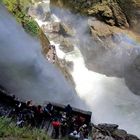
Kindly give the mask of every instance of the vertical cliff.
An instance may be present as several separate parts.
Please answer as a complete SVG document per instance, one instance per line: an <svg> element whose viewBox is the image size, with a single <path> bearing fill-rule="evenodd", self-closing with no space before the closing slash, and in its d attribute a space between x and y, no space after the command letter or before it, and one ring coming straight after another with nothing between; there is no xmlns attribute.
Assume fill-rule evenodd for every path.
<svg viewBox="0 0 140 140"><path fill-rule="evenodd" d="M138 26L140 14L140 0L93 0L68 0L70 1L62 0L51 0L51 3L56 5L60 7L65 7L70 9L75 12L78 12L82 14L87 15L94 16L108 24L112 26L115 26L113 25L123 28L128 28L129 26L136 30L136 26Z"/></svg>

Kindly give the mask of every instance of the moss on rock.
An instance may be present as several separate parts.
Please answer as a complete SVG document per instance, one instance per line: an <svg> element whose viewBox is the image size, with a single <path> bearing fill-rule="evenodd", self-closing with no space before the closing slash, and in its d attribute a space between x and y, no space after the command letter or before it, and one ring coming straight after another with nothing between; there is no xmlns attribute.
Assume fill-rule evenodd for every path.
<svg viewBox="0 0 140 140"><path fill-rule="evenodd" d="M39 32L39 27L37 23L29 16L27 14L28 9L31 4L31 0L3 0L3 2L7 8L15 17L18 22L21 23L21 24L27 32L34 36L37 36Z"/></svg>

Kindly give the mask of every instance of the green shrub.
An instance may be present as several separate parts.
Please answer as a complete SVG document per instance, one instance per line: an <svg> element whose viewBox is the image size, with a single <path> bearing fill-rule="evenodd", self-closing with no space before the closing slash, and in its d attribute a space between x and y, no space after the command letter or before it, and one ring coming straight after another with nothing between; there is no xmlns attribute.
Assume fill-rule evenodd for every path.
<svg viewBox="0 0 140 140"><path fill-rule="evenodd" d="M35 129L31 129L23 127L24 128L20 128L15 125L16 124L12 122L11 119L7 118L0 118L0 140L4 138L8 138L6 139L10 138L10 137L15 139L18 140L22 139L23 140L23 139L30 140L48 140L50 139L43 130Z"/></svg>
<svg viewBox="0 0 140 140"><path fill-rule="evenodd" d="M38 34L39 32L39 27L37 23L32 19L28 19L30 20L25 21L25 23L24 27L26 31L30 33L30 34L34 36Z"/></svg>
<svg viewBox="0 0 140 140"><path fill-rule="evenodd" d="M7 8L15 17L18 22L21 23L25 30L26 31L32 35L33 36L37 36L39 32L39 27L37 23L29 16L27 14L27 10L29 7L31 3L31 0L3 0L3 2Z"/></svg>

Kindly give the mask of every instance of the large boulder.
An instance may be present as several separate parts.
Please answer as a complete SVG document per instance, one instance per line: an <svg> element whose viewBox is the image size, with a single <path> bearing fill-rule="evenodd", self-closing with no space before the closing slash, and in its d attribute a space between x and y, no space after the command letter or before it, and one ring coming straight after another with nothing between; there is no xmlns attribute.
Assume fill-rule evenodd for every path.
<svg viewBox="0 0 140 140"><path fill-rule="evenodd" d="M131 134L127 134L127 132L126 131L122 129L118 129L119 126L115 124L105 124L107 123L103 124L93 125L92 132L92 136L93 140L140 140L137 136Z"/></svg>
<svg viewBox="0 0 140 140"><path fill-rule="evenodd" d="M111 132L115 131L119 126L115 124L108 124L104 123L106 124L98 124L98 126L97 127L103 130Z"/></svg>
<svg viewBox="0 0 140 140"><path fill-rule="evenodd" d="M110 26L106 24L105 23L100 21L95 18L89 18L88 20L88 24L90 29L90 33L91 31L92 36L96 36L95 35L102 38L107 38L105 37L113 36L113 34L116 34L120 32L123 32L123 30L121 30L118 28L114 26Z"/></svg>
<svg viewBox="0 0 140 140"><path fill-rule="evenodd" d="M56 34L61 35L65 37L69 37L74 36L75 32L73 28L62 22L57 21L53 22L55 21L48 21L50 22L46 22L48 23L42 26L43 30L43 31L47 33L47 32L50 33L58 33Z"/></svg>
<svg viewBox="0 0 140 140"><path fill-rule="evenodd" d="M28 14L32 17L37 18L43 21L47 19L48 20L50 20L51 17L50 12L49 4L45 3L42 3L38 2L40 3L35 2L32 6L30 6L28 10Z"/></svg>
<svg viewBox="0 0 140 140"><path fill-rule="evenodd" d="M60 44L61 48L59 48L63 50L62 51L66 53L70 52L74 50L74 47L72 43L71 44L72 40L68 38L64 38L62 37L60 41Z"/></svg>
<svg viewBox="0 0 140 140"><path fill-rule="evenodd" d="M75 34L75 30L69 25L65 23L61 22L60 27L60 32L59 33L64 36L74 36Z"/></svg>
<svg viewBox="0 0 140 140"><path fill-rule="evenodd" d="M117 140L125 140L127 136L127 132L126 131L121 129L118 129L116 130L112 133L113 137Z"/></svg>
<svg viewBox="0 0 140 140"><path fill-rule="evenodd" d="M128 32L126 34L125 30L123 30L115 26L110 26L94 18L90 18L88 22L91 35L88 39L86 36L85 40L83 37L80 41L80 48L85 60L85 63L88 68L88 69L105 74L109 76L114 76L123 77L125 66L130 62L131 56L130 52L133 50L133 47L129 47L130 45L125 42L126 35ZM123 62L122 60L123 58Z"/></svg>
<svg viewBox="0 0 140 140"><path fill-rule="evenodd" d="M112 3L106 1L102 1L104 2L98 3L94 5L90 8L88 10L88 15L96 16L99 19L107 23L108 24L113 26L114 25L121 27L129 27L126 16L125 15L122 10L119 6L118 3L114 2L110 2Z"/></svg>

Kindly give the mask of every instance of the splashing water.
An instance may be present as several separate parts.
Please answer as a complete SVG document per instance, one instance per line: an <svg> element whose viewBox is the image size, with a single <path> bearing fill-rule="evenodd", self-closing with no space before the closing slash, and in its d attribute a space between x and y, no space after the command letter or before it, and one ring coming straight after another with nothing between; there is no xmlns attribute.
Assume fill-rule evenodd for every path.
<svg viewBox="0 0 140 140"><path fill-rule="evenodd" d="M123 78L109 77L105 76L105 75L94 72L87 69L82 55L78 47L75 46L74 51L73 51L69 53L64 53L60 48L59 44L56 44L53 41L50 43L55 44L57 55L60 59L64 58L68 61L72 61L74 66L73 70L71 73L75 82L76 86L77 95L81 98L80 99L84 100L88 106L88 109L92 111L93 115L91 120L95 123L116 123L120 125L120 128L126 129L128 132L138 135L136 136L140 136L140 130L139 132L140 126L140 107L139 109L140 103L140 97L133 94L127 87L125 83ZM139 47L139 43L135 43L134 39L130 39L127 35L124 35L124 39L122 36L123 42L125 44L119 44L120 46L126 44L135 45L133 46ZM53 19L58 22L62 19L58 17L54 14L56 18ZM66 19L70 18L69 21L72 21L71 16L69 16L65 15ZM81 105L80 108L84 108L84 105ZM60 17L64 17L64 15L60 16Z"/></svg>
<svg viewBox="0 0 140 140"><path fill-rule="evenodd" d="M74 62L74 69L72 73L76 86L77 93L81 99L83 99L90 108L90 111L91 109L93 114L92 119L92 121L98 123L104 122L111 123L115 123L119 124L121 128L125 129L132 133L137 135L140 136L140 132L138 131L140 127L140 117L139 119L140 111L140 107L139 109L140 103L140 97L139 97L135 95L127 88L123 79L112 77L108 77L104 75L90 71L85 67L84 61L82 56L79 50L77 49L76 48L77 53L79 53L78 57L73 54L66 56L66 59L70 60Z"/></svg>
<svg viewBox="0 0 140 140"><path fill-rule="evenodd" d="M92 122L97 123L114 123L119 124L120 128L127 130L130 133L137 134L135 135L140 136L139 127L140 129L140 117L139 119L140 111L140 97L135 95L129 90L125 84L124 79L120 78L110 77L88 70L85 65L83 57L78 47L75 47L75 49L72 53L66 54L59 49L59 45L55 43L56 47L57 55L61 58L65 58L66 60L71 61L73 62L74 66L72 73L71 73L74 79L76 86L76 90L78 95L81 99L85 101L89 108L88 109L92 111ZM79 107L83 110L84 106L85 105L83 105Z"/></svg>
<svg viewBox="0 0 140 140"><path fill-rule="evenodd" d="M75 91L68 83L65 79L61 72L53 65L51 64L46 60L45 59L41 53L41 47L38 40L36 40L27 35L20 25L18 25L12 17L1 4L0 6L0 61L0 83L4 86L11 92L23 100L31 99L38 103L42 103L47 100L48 101L49 101L66 104L69 103L73 103L73 105L77 106L77 107L82 105L80 104L84 104L81 99L81 103L78 105L76 100L80 100L78 96L76 96Z"/></svg>

